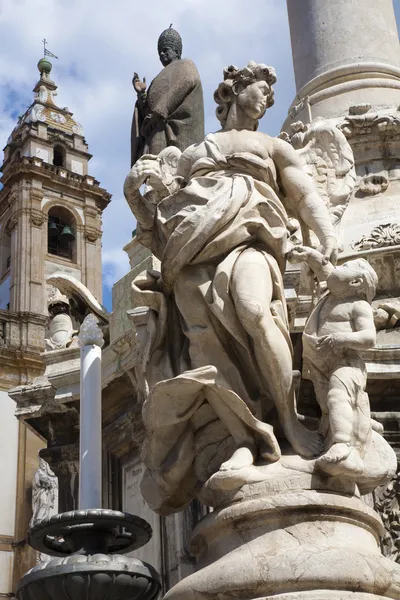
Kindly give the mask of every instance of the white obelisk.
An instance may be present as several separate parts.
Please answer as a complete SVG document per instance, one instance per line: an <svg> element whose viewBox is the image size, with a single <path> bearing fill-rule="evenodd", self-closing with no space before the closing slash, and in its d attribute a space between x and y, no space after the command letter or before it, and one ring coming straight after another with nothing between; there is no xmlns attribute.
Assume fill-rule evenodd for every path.
<svg viewBox="0 0 400 600"><path fill-rule="evenodd" d="M101 356L104 340L95 315L89 314L81 325L78 341L81 352L80 408L80 470L79 493L79 510L102 508L102 462L101 457L102 453L101 444L102 435L101 372Z"/></svg>

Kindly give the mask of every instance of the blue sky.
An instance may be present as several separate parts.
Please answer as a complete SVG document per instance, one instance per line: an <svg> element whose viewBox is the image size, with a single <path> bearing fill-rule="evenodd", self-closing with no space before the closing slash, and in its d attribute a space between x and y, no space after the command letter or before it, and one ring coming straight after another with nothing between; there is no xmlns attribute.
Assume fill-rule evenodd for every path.
<svg viewBox="0 0 400 600"><path fill-rule="evenodd" d="M223 67L229 64L245 65L250 59L276 67L278 79L275 89L275 103L262 122L261 130L277 136L295 94L290 42L285 0L155 0L141 2L129 0L46 0L0 0L0 144L3 148L19 114L23 113L32 100L32 90L38 78L37 63L42 54L42 38L47 37L49 49L60 58L53 61L53 78L59 87L58 103L71 109L77 121L83 125L92 158L88 169L114 197L103 215L103 303L111 309L111 285L129 270L128 258L121 248L129 241L135 222L122 194L123 183L129 168L131 118L135 97L131 82L135 70L149 82L161 69L157 53L158 34L172 22L183 38L184 55L195 61L203 81L207 132L219 128L214 113L213 92L220 80ZM398 22L400 18L400 0L394 0Z"/></svg>

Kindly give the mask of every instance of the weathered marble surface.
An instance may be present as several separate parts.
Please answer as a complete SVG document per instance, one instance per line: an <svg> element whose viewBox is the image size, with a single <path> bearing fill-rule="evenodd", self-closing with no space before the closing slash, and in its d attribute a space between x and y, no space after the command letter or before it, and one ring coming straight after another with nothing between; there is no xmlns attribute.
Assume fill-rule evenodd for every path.
<svg viewBox="0 0 400 600"><path fill-rule="evenodd" d="M382 556L378 542L383 533L382 524L377 514L358 498L315 490L311 491L302 489L303 482L289 477L282 480L282 488L268 494L262 484L243 486L240 498L215 510L200 522L193 532L192 550L197 560L197 571L180 582L166 594L165 600L264 600L271 598L290 600L360 600L388 598L397 599L400 593L400 571L398 565Z"/></svg>

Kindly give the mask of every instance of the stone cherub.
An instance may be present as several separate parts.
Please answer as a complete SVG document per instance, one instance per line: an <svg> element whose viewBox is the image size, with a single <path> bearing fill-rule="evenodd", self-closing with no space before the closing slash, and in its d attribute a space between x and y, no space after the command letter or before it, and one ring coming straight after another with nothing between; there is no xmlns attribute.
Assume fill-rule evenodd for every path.
<svg viewBox="0 0 400 600"><path fill-rule="evenodd" d="M310 316L304 330L303 341L304 371L313 382L316 396L322 412L320 431L326 440L326 450L316 461L316 466L326 472L335 475L344 474L355 476L364 471L364 457L371 438L372 428L382 433L381 425L371 419L368 395L365 390L367 381L366 364L359 353L374 346L376 342L376 331L371 303L375 295L378 281L376 273L365 259L351 260L335 267L316 250L300 246L294 248L289 255L291 262L306 262L321 282L326 282L328 292L322 296Z"/></svg>
<svg viewBox="0 0 400 600"><path fill-rule="evenodd" d="M134 305L149 308L147 353L144 361L149 392L143 407L143 419L147 432L143 450L147 471L142 488L145 498L154 509L164 513L180 510L215 473L246 472L246 468L261 460L270 463L280 460L281 450L272 425L276 411L288 440L297 453L310 458L321 454L320 437L301 424L296 411L292 353L282 275L285 269L288 246L288 212L294 208L298 217L318 236L324 256L334 261L338 244L328 210L316 191L313 180L304 172L302 161L290 144L257 131L259 121L273 101L274 68L250 62L246 68L228 67L214 95L222 128L176 156L176 187L164 185L160 160L155 156L143 156L132 168L125 183L125 195L138 221L138 239L161 260L161 273L150 271L133 283ZM154 198L142 197L140 191L143 183L152 185Z"/></svg>
<svg viewBox="0 0 400 600"><path fill-rule="evenodd" d="M193 62L188 59L182 59L182 40L180 34L171 27L160 34L158 42L158 49L160 60L164 68L152 82L148 89L145 80L141 81L136 72L132 82L137 95L132 124L131 139L131 166L144 154L157 154L168 146L175 146L182 150L186 149L189 145L202 141L204 136L204 113L202 85L199 74Z"/></svg>

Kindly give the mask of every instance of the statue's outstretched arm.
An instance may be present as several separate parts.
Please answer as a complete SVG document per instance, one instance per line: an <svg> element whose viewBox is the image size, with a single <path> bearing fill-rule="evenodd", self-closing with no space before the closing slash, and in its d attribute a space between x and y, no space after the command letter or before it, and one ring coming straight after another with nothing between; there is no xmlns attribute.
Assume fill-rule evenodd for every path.
<svg viewBox="0 0 400 600"><path fill-rule="evenodd" d="M325 256L315 249L305 246L296 246L286 255L289 262L293 264L304 262L308 265L315 275L319 282L325 282L334 269L333 264L327 260Z"/></svg>
<svg viewBox="0 0 400 600"><path fill-rule="evenodd" d="M288 143L274 138L272 156L277 168L284 193L296 207L300 217L309 228L316 233L320 241L325 258L335 263L337 258L338 241L327 208L317 192L313 180L304 172L302 159Z"/></svg>

